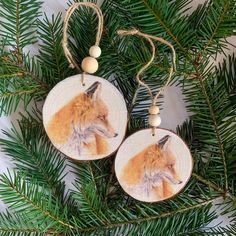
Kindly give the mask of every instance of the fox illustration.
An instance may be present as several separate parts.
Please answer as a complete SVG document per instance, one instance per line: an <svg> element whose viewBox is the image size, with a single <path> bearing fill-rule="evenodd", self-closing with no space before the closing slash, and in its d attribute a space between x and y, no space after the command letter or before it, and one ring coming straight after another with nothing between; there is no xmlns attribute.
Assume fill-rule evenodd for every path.
<svg viewBox="0 0 236 236"><path fill-rule="evenodd" d="M156 143L149 146L129 160L124 168L121 176L122 180L126 185L126 189L134 192L137 194L145 192L144 193L148 199L151 195L160 200L167 198L173 195L173 191L171 185L181 184L182 182L176 172L175 166L176 162L175 156L169 148L171 139L170 135L166 135Z"/></svg>
<svg viewBox="0 0 236 236"><path fill-rule="evenodd" d="M57 144L61 149L66 148L75 152L79 155L83 154L96 155L102 155L107 153L108 149L108 145L106 139L116 137L118 134L114 130L112 126L108 120L108 109L106 105L101 98L101 82L95 82L84 92L75 97L65 105L57 112L53 116L49 122L46 128L48 134L53 143Z"/></svg>

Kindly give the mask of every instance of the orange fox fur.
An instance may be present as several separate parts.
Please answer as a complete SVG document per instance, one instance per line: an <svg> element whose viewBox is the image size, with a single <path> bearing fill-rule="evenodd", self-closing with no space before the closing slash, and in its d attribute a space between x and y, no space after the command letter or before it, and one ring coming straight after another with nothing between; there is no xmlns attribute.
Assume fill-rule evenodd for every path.
<svg viewBox="0 0 236 236"><path fill-rule="evenodd" d="M108 145L106 139L107 138L115 137L117 135L114 131L108 120L108 109L105 104L100 97L100 89L101 85L99 82L95 82L88 90L82 93L75 97L65 105L57 112L53 116L49 122L46 128L48 134L53 143L61 145L67 145L74 147L75 144L78 151L79 155L83 149L87 149L92 155L100 155L105 154L108 150Z"/></svg>
<svg viewBox="0 0 236 236"><path fill-rule="evenodd" d="M159 144L154 144L149 146L129 160L123 170L121 179L129 186L133 186L135 189L135 186L142 186L142 189L145 189L148 197L150 191L154 191L159 199L167 198L173 195L171 184L179 184L182 182L176 172L175 165L176 162L175 157L172 152L168 148L168 144L166 140L163 146ZM167 139L170 139L166 135Z"/></svg>

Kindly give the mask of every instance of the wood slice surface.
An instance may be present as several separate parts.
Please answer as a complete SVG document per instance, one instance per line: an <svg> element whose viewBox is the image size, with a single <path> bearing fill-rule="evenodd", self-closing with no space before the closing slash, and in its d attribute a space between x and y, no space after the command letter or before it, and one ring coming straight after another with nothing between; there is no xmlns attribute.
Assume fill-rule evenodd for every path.
<svg viewBox="0 0 236 236"><path fill-rule="evenodd" d="M43 121L46 132L54 146L67 156L75 160L94 160L103 158L108 156L117 150L123 140L126 131L127 123L127 108L123 97L116 87L106 80L97 76L89 75L85 75L84 85L82 85L81 78L81 74L67 78L60 82L51 90L46 99L43 109Z"/></svg>
<svg viewBox="0 0 236 236"><path fill-rule="evenodd" d="M146 202L158 202L172 197L179 193L184 188L191 176L193 165L192 157L189 149L182 139L174 133L168 130L157 128L154 137L152 134L152 129L147 129L141 130L131 135L123 142L118 151L115 161L115 170L118 181L126 193L138 200Z"/></svg>

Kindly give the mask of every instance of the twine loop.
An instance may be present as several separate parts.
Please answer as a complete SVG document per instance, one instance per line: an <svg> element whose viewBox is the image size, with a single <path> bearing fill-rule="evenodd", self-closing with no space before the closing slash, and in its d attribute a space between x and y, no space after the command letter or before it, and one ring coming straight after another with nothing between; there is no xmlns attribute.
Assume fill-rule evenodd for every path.
<svg viewBox="0 0 236 236"><path fill-rule="evenodd" d="M152 104L152 105L156 105L156 103L157 99L165 88L167 86L168 86L171 80L173 73L176 69L176 53L174 48L171 43L170 43L162 38L142 33L138 30L136 29L133 29L129 30L118 30L116 34L124 36L131 35L137 35L145 38L150 43L152 50L152 54L150 59L138 72L136 76L136 79L139 84L140 85L145 87L148 91L151 98ZM156 95L154 95L150 87L144 82L140 79L141 76L146 69L153 63L155 57L156 49L153 40L158 41L166 45L171 48L172 54L172 65L170 69L169 67L169 75L167 80L163 87L158 91Z"/></svg>
<svg viewBox="0 0 236 236"><path fill-rule="evenodd" d="M73 57L68 47L68 32L69 20L72 15L77 8L82 6L89 7L93 9L97 15L98 19L98 27L96 36L96 40L94 45L99 46L103 30L104 20L103 15L100 8L95 4L90 2L76 2L69 7L67 11L64 19L63 34L62 46L63 46L64 53L70 65L68 67L75 68L79 71L81 71L81 69L80 67L73 58Z"/></svg>
<svg viewBox="0 0 236 236"><path fill-rule="evenodd" d="M116 34L124 36L131 35L136 35L140 36L144 38L150 43L152 51L152 54L150 60L140 69L136 75L136 79L139 84L147 89L151 99L151 102L152 106L156 106L157 100L163 91L169 84L171 80L173 74L176 69L176 53L174 48L172 44L165 40L165 39L151 35L145 34L136 29L133 29L129 30L118 30ZM150 87L145 82L140 79L141 76L144 72L153 62L155 57L156 51L155 45L154 44L153 40L158 41L166 45L171 49L172 53L172 65L169 69L169 75L164 86L161 87L158 92L154 95ZM152 127L152 135L155 135L155 132L156 126Z"/></svg>

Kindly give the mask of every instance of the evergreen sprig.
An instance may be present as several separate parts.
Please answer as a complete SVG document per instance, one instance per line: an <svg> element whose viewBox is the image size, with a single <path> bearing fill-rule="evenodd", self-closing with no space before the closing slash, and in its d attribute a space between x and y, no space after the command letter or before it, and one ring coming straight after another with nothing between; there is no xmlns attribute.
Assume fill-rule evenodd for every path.
<svg viewBox="0 0 236 236"><path fill-rule="evenodd" d="M0 176L0 195L2 200L7 204L8 204L10 209L17 213L22 213L26 214L31 221L33 226L34 224L43 226L43 230L46 234L46 232L52 229L56 232L60 232L61 230L73 228L69 223L66 207L62 209L60 208L58 200L52 197L52 196L43 186L38 184L37 181L38 180L25 178L25 176L21 174L17 173L12 174L8 173L8 175L5 174Z"/></svg>
<svg viewBox="0 0 236 236"><path fill-rule="evenodd" d="M37 37L36 36L36 22L37 18L40 14L41 1L27 0L18 0L14 1L10 0L0 1L0 9L1 7L0 16L0 22L2 27L0 35L1 35L1 38L6 38L7 45L12 46L13 49L16 56L17 62L19 65L22 64L22 49L26 46L35 42Z"/></svg>
<svg viewBox="0 0 236 236"><path fill-rule="evenodd" d="M136 28L143 32L163 37L168 40L175 46L177 53L177 69L172 82L177 82L181 87L185 96L187 108L191 115L185 123L178 127L177 131L189 145L195 163L192 177L184 190L174 198L157 204L148 204L136 201L123 192L114 174L113 157L103 160L69 164L75 177L73 190L66 190L64 182L64 174L67 162L49 141L42 125L41 110L23 116L11 130L4 131L5 137L0 140L3 151L11 157L16 166L15 171L0 175L0 197L9 207L9 212L0 215L0 235L156 235L164 236L187 235L235 235L236 216L235 211L235 183L236 151L235 147L236 127L236 109L235 88L236 57L232 54L217 67L208 64L210 59L226 47L226 38L235 34L236 22L236 0L211 0L200 6L191 15L187 12L191 1L187 0L123 0L119 1L105 0L101 6L105 20L104 30L101 45L103 54L99 61L100 66L98 75L108 79L121 91L128 105L129 117L128 134L146 126L145 120L150 101L146 90L139 87L134 77L139 68L144 65L151 55L148 43L135 37L121 37L116 34L117 29ZM18 1L0 0L2 31L0 35L0 90L1 114L11 114L23 102L24 108L28 110L28 104L33 101L42 101L51 87L68 76L77 72L69 69L61 48L62 30L61 14L39 20L41 1L24 0ZM70 40L69 46L78 64L88 55L88 48L94 44L97 19L90 9L80 8L72 17L69 27ZM155 61L142 77L156 91L161 87L169 68L169 48L156 43L157 53ZM215 201L221 201L220 211L222 215L230 215L230 224L225 227L216 226L206 227L217 217L217 213L210 208ZM39 55L32 57L25 52L25 47L39 39Z"/></svg>
<svg viewBox="0 0 236 236"><path fill-rule="evenodd" d="M1 213L0 216L0 232L2 236L16 235L23 236L30 235L35 236L39 236L43 235L44 230L43 225L37 224L37 222L33 223L30 218L28 218L26 214L22 213L18 214L13 214L8 212L6 213Z"/></svg>
<svg viewBox="0 0 236 236"><path fill-rule="evenodd" d="M51 192L59 198L59 197L63 199L64 185L63 179L65 176L64 172L65 168L65 159L63 158L61 153L54 148L46 135L42 124L42 120L38 113L34 111L34 115L29 115L29 117L23 117L18 123L17 128L13 126L13 128L9 132L3 131L7 139L0 139L0 144L4 152L11 156L16 167L20 172L24 172L26 176L37 179L38 182L48 187Z"/></svg>
<svg viewBox="0 0 236 236"><path fill-rule="evenodd" d="M48 91L48 85L41 80L38 75L40 69L34 59L35 58L31 59L29 54L22 54L22 61L20 65L18 63L17 58L8 52L0 55L0 100L1 104L0 111L0 115L8 115L16 111L17 107L21 104L26 109L32 100L38 101L42 100L44 96L46 91Z"/></svg>
<svg viewBox="0 0 236 236"><path fill-rule="evenodd" d="M222 52L222 49L227 48L227 37L230 36L235 35L235 29L236 13L235 15L236 9L235 0L223 1L225 0L213 0L208 3L203 5L198 8L195 15L196 19L201 19L201 21L197 28L198 39L200 39L203 43L203 47L199 53L203 54L206 52L210 54L216 55L217 52Z"/></svg>
<svg viewBox="0 0 236 236"><path fill-rule="evenodd" d="M52 15L51 19L45 14L43 20L38 20L38 33L40 40L39 51L39 55L37 56L42 72L42 77L45 78L45 82L51 86L53 85L67 76L71 73L68 67L68 63L66 59L61 45L62 39L62 16L60 12L57 16Z"/></svg>

